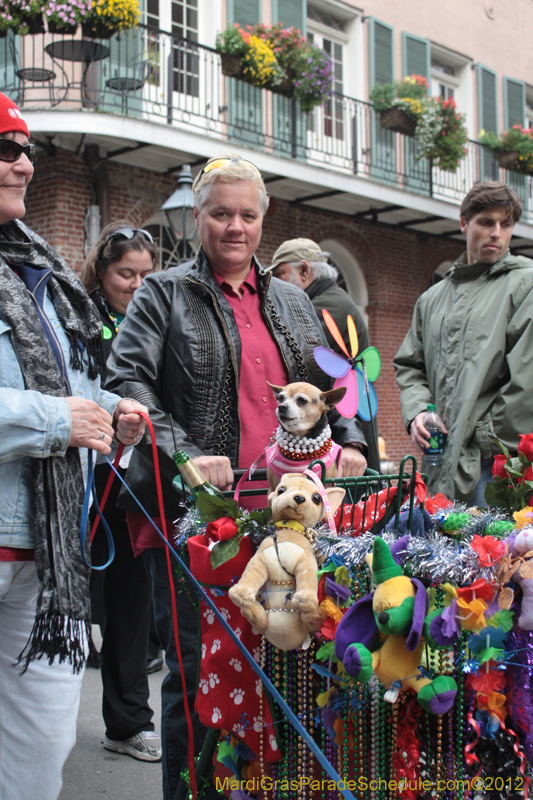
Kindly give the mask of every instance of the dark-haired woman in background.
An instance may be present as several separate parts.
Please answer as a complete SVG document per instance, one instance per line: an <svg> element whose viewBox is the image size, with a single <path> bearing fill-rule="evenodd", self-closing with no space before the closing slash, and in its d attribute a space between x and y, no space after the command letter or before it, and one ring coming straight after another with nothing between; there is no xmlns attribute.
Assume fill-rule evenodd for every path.
<svg viewBox="0 0 533 800"><path fill-rule="evenodd" d="M115 752L123 753L145 761L160 761L161 747L152 722L153 711L148 704L147 651L151 618L151 582L142 560L134 558L126 523L125 511L115 506L121 484L115 479L103 513L111 528L115 544L115 558L109 567L101 573L95 573L92 595L103 634L101 671L103 687L102 713L106 727L104 747ZM124 222L115 222L105 227L86 260L81 274L82 282L99 312L103 324L102 335L106 360L132 296L145 276L156 270L157 250L150 232L131 228ZM98 500L102 497L110 470L106 463L95 467L95 480ZM100 525L93 546L93 563L103 563L106 558L103 530Z"/></svg>

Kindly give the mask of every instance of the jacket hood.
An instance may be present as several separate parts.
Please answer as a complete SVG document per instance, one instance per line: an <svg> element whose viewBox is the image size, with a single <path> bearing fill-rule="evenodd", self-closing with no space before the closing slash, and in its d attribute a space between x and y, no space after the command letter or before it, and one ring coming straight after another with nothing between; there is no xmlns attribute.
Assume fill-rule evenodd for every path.
<svg viewBox="0 0 533 800"><path fill-rule="evenodd" d="M533 261L527 257L521 256L513 256L508 250L504 256L498 261L492 265L485 264L480 262L471 264L467 263L467 251L464 251L446 274L446 277L450 277L457 280L468 279L481 274L486 271L491 275L499 274L513 270L533 267Z"/></svg>

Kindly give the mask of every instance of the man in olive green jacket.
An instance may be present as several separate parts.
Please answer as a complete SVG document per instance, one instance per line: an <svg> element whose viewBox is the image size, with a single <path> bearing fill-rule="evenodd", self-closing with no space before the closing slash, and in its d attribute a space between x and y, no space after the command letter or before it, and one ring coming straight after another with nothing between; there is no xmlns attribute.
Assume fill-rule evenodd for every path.
<svg viewBox="0 0 533 800"><path fill-rule="evenodd" d="M494 441L495 437L516 451L520 433L533 432L533 260L512 256L509 249L513 226L520 218L521 207L516 193L503 183L478 183L468 194L461 205L461 228L467 239L467 250L454 264L443 280L419 297L414 310L412 324L394 360L397 381L401 390L402 417L419 454L427 444L430 435L424 425L427 404L435 403L448 435L442 467L427 467L430 491L442 491L450 498L484 505L484 486L491 475L492 455L499 451Z"/></svg>

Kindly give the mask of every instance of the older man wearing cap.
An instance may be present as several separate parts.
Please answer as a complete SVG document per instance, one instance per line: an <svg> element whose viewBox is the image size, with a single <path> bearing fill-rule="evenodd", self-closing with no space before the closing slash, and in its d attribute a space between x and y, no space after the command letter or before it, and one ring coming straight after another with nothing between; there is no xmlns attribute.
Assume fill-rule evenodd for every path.
<svg viewBox="0 0 533 800"><path fill-rule="evenodd" d="M83 669L87 659L90 637L89 570L81 555L80 534L88 449L107 456L114 436L126 444L134 444L143 436L145 422L138 413L146 407L103 390L99 384L104 364L101 342L101 324L93 305L74 272L52 248L19 220L25 213L24 196L33 174L34 145L29 143L29 130L14 102L0 92L0 684L0 799L5 800L55 800L61 791L63 765L74 744Z"/></svg>
<svg viewBox="0 0 533 800"><path fill-rule="evenodd" d="M317 243L307 238L298 238L285 241L275 252L270 269L275 277L300 287L310 298L324 329L329 346L337 352L342 353L323 321L322 309L328 310L335 321L344 339L348 342L347 316L351 315L356 326L360 352L369 346L369 337L367 328L363 318L355 303L337 283L338 271L326 262L330 254L322 251Z"/></svg>

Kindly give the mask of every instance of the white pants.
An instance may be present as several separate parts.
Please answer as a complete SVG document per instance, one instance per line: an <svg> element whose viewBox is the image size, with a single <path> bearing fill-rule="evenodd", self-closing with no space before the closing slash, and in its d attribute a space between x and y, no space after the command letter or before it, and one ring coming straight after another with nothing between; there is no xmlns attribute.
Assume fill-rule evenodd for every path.
<svg viewBox="0 0 533 800"><path fill-rule="evenodd" d="M68 663L49 665L46 658L32 662L24 675L20 675L20 666L12 666L28 640L34 621L38 582L34 561L24 562L0 562L0 800L56 800L61 790L63 766L75 743L77 718L83 672L75 675Z"/></svg>

